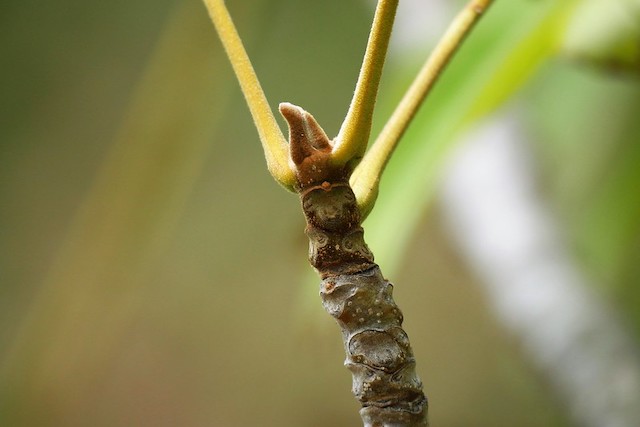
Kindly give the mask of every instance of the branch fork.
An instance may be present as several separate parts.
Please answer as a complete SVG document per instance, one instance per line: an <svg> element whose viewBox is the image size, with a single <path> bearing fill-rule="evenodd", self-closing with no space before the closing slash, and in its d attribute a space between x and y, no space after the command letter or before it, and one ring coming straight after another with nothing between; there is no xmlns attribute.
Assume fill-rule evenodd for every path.
<svg viewBox="0 0 640 427"><path fill-rule="evenodd" d="M399 0L379 0L376 10L361 70L348 112L336 138L331 142L311 115L300 108L287 103L280 104L280 110L289 124L291 133L290 142L300 139L300 131L313 132L315 150L324 152L322 156L315 156L298 165L294 159L299 157L302 147L294 148L289 146L277 124L254 70L223 0L204 0L237 76L259 133L269 170L276 181L292 192L302 185L298 180L315 180L316 171L312 171L310 165L317 160L316 169L323 170L330 166L348 173L364 220L375 204L380 178L397 144L437 79L466 36L493 0L471 0L456 17L438 44L371 148L366 152L370 133L375 102L397 7Z"/></svg>
<svg viewBox="0 0 640 427"><path fill-rule="evenodd" d="M422 383L415 371L415 362L407 335L402 328L402 314L392 298L392 286L383 276L364 240L364 234L361 224L375 204L381 175L398 142L435 82L463 40L493 0L471 0L458 15L427 61L371 148L367 151L374 107L398 0L379 0L355 92L345 119L336 138L332 141L310 113L289 103L280 103L279 110L289 125L289 145L278 126L223 0L204 0L236 74L257 128L271 175L284 187L299 194L307 224L305 231L310 241L309 260L323 280L320 289L324 307L337 321L341 329L347 358L345 364L353 373L353 393L362 405L361 416L366 427L427 426L427 400L422 390Z"/></svg>

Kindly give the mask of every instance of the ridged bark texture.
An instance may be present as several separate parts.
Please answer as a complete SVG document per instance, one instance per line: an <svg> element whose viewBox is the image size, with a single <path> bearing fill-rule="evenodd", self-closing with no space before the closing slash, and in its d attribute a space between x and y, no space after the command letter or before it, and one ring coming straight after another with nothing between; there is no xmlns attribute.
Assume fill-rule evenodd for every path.
<svg viewBox="0 0 640 427"><path fill-rule="evenodd" d="M347 182L326 182L306 188L300 193L304 212L307 222L306 233L310 241L309 259L322 278L320 293L325 308L337 321L341 329L346 353L345 365L353 374L353 393L363 406L360 413L366 427L427 426L427 400L422 390L422 383L415 371L415 361L407 334L401 327L403 316L392 297L393 285L384 279L379 268L373 261L373 256L364 241L359 212L354 194Z"/></svg>

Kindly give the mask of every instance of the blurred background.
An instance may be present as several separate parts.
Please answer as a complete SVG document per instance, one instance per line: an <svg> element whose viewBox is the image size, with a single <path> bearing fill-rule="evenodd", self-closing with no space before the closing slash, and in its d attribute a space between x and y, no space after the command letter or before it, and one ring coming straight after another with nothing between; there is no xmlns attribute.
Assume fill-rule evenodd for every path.
<svg viewBox="0 0 640 427"><path fill-rule="evenodd" d="M321 308L316 280L306 260L307 244L297 198L280 188L267 173L254 126L203 4L196 0L59 1L7 0L0 7L1 90L0 191L0 424L8 426L353 426L361 424L336 324ZM419 114L386 172L378 205L365 225L367 239L385 275L393 282L429 399L431 425L443 427L639 426L640 367L637 348L640 328L640 8L638 0L496 0ZM352 94L376 1L228 0L228 5L273 108L283 100L304 106L331 135L336 135ZM402 0L381 89L373 135L377 133L462 2L450 0Z"/></svg>

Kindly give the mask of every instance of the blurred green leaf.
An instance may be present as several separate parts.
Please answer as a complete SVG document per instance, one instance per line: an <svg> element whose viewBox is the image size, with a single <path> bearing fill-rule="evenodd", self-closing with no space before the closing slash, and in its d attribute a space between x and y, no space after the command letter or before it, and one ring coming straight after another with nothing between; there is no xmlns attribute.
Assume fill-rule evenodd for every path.
<svg viewBox="0 0 640 427"><path fill-rule="evenodd" d="M640 75L640 0L583 0L579 6L573 16L567 28L563 42L563 50L569 57L609 69L631 71Z"/></svg>
<svg viewBox="0 0 640 427"><path fill-rule="evenodd" d="M558 32L576 2L530 1L519 0L495 3L446 71L397 150L382 180L380 195L375 208L366 223L367 236L378 261L389 275L398 268L409 240L432 194L437 175L446 154L455 143L457 134L472 122L493 111L509 98L523 85L542 63L556 52Z"/></svg>
<svg viewBox="0 0 640 427"><path fill-rule="evenodd" d="M63 421L40 418L42 411L28 408L42 408L47 405L34 390L48 389L55 382L61 389L67 387L65 397L60 399L61 413L86 398L84 390L96 382L119 349L117 344L127 332L139 303L138 295L151 271L150 267L167 245L196 181L203 169L207 154L213 143L211 136L221 121L224 109L229 103L229 92L213 79L211 72L223 58L211 54L210 43L199 35L204 21L199 4L185 4L175 10L153 54L123 117L123 122L86 196L82 201L48 273L24 316L1 372L0 420L8 418L11 425L62 425Z"/></svg>
<svg viewBox="0 0 640 427"><path fill-rule="evenodd" d="M626 305L640 333L640 319L637 309L640 298L637 284L638 258L640 243L640 149L639 139L640 123L637 119L640 114L640 83L635 79L626 79L600 73L589 72L566 63L556 63L546 71L540 80L535 82L527 93L529 100L527 111L536 142L537 153L545 175L546 192L556 207L578 260L584 266L584 270L603 291Z"/></svg>

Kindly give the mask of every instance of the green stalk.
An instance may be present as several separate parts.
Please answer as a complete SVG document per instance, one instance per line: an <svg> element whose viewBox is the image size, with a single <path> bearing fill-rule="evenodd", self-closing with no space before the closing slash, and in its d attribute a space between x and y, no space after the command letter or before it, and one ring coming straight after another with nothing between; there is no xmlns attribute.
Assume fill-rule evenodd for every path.
<svg viewBox="0 0 640 427"><path fill-rule="evenodd" d="M420 107L447 65L466 37L492 2L494 0L471 0L456 17L424 65L376 140L354 172L350 181L356 195L363 217L367 216L373 207L378 194L379 183L382 173L404 133Z"/></svg>
<svg viewBox="0 0 640 427"><path fill-rule="evenodd" d="M338 135L334 140L333 157L333 162L337 164L344 164L351 162L353 168L360 161L366 150L368 144L376 98L385 60L396 11L398 4L398 0L381 0L378 4L375 15L360 73L349 109Z"/></svg>
<svg viewBox="0 0 640 427"><path fill-rule="evenodd" d="M270 173L279 183L292 192L295 183L295 177L288 161L289 156L287 143L277 123L235 26L223 0L203 0L206 6L233 68L251 113L261 141Z"/></svg>

